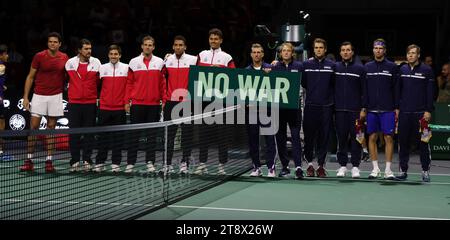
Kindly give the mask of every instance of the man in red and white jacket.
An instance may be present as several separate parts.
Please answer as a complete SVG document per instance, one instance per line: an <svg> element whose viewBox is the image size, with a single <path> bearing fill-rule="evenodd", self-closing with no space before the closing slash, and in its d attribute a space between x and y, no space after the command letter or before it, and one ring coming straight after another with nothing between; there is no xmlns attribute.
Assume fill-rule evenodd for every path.
<svg viewBox="0 0 450 240"><path fill-rule="evenodd" d="M95 126L96 118L96 114L97 88L99 80L99 71L101 64L99 60L91 56L92 49L92 45L90 41L86 39L82 39L79 43L78 50L78 55L68 60L65 66L69 79L68 98L69 96L69 122L70 128L91 127ZM71 167L70 171L75 172L79 170L80 150L83 150L83 154L82 159L84 163L84 167L86 171L90 171L92 167L92 162L91 157L94 138L92 134L86 134L81 142L81 135L77 134L72 134L69 141L70 146L71 158L70 163Z"/></svg>
<svg viewBox="0 0 450 240"><path fill-rule="evenodd" d="M208 156L208 144L207 139L221 139L221 143L218 143L219 153L219 160L218 175L226 175L224 166L228 159L228 148L227 144L231 141L229 131L223 131L224 126L220 127L216 125L203 125L200 133L200 137L204 142L200 142L200 164L195 171L194 174L200 174L207 173L207 169L206 164ZM231 56L221 50L221 45L223 42L223 34L221 30L216 28L214 28L209 31L209 41L210 49L201 52L198 57L197 66L205 66L229 68L235 68L234 62ZM211 103L203 101L203 109Z"/></svg>
<svg viewBox="0 0 450 240"><path fill-rule="evenodd" d="M117 45L110 45L108 55L110 62L105 64L101 65L99 73L102 87L101 86L100 101L100 109L98 119L98 125L102 126L119 125L126 124L125 99L125 93L129 68L127 64L120 62L121 54L121 48ZM113 132L100 135L99 143L100 143L96 160L96 165L93 171L97 172L101 172L105 170L105 162L107 158L108 149L112 149L112 161L111 172L120 172L121 155L121 151L123 135L119 132Z"/></svg>
<svg viewBox="0 0 450 240"><path fill-rule="evenodd" d="M164 61L160 58L153 55L155 47L155 41L153 37L149 36L143 37L141 47L143 51L141 55L131 60L129 64L129 69L125 100L125 109L130 112L130 119L132 124L154 122L160 121L161 103L165 105L165 96L166 82L162 72L164 65ZM155 158L156 133L155 129L147 129L146 135L148 140L146 154L147 172L152 173L156 171L154 166ZM134 133L132 137L128 151L128 156L126 173L132 173L137 157L137 153L139 145L139 137L140 133Z"/></svg>
<svg viewBox="0 0 450 240"><path fill-rule="evenodd" d="M168 121L172 120L172 109L178 104L192 104L186 97L188 92L189 71L190 65L196 65L197 61L197 57L185 53L186 49L186 39L182 36L179 35L174 38L173 48L174 54L170 55L165 61L165 69L164 73L167 80L167 92L166 96L167 102L164 108L164 121ZM181 161L180 172L184 174L188 173L188 165L192 150L192 143L193 125L189 123L181 125L181 147L183 152L183 156ZM177 125L169 126L168 137L167 167L162 171L171 173L173 170L172 166L171 166L174 148L174 141L178 127ZM181 115L185 116L188 114L184 113Z"/></svg>

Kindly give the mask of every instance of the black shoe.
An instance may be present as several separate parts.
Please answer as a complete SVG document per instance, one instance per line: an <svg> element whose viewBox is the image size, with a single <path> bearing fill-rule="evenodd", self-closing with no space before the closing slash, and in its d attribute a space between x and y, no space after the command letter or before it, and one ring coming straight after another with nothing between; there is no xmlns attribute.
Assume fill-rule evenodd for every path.
<svg viewBox="0 0 450 240"><path fill-rule="evenodd" d="M402 172L400 175L395 177L395 180L402 181L408 180L407 179L408 176L406 172Z"/></svg>
<svg viewBox="0 0 450 240"><path fill-rule="evenodd" d="M302 180L303 178L304 180L304 174L303 170L299 167L297 168L296 169L295 174L295 178L298 179Z"/></svg>
<svg viewBox="0 0 450 240"><path fill-rule="evenodd" d="M290 169L286 167L283 167L280 173L279 172L279 177L287 177L290 173Z"/></svg>

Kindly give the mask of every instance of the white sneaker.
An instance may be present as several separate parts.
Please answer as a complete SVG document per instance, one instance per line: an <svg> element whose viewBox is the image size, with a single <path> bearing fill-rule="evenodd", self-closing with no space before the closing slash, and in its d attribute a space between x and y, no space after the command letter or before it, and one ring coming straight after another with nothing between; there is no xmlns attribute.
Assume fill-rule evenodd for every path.
<svg viewBox="0 0 450 240"><path fill-rule="evenodd" d="M97 172L98 173L102 172L106 170L105 164L96 164L94 168L92 170L93 172Z"/></svg>
<svg viewBox="0 0 450 240"><path fill-rule="evenodd" d="M345 177L347 170L348 169L344 166L340 167L337 171L337 175L336 176L340 178Z"/></svg>
<svg viewBox="0 0 450 240"><path fill-rule="evenodd" d="M389 170L390 171L385 171L384 175L384 179L389 180L394 180L395 178L394 174L393 172Z"/></svg>
<svg viewBox="0 0 450 240"><path fill-rule="evenodd" d="M275 168L270 168L272 169L268 169L268 173L267 177L271 178L275 178L276 176Z"/></svg>
<svg viewBox="0 0 450 240"><path fill-rule="evenodd" d="M381 172L379 168L375 168L377 169L373 169L371 173L370 173L368 178L370 179L374 179L379 177L381 174Z"/></svg>
<svg viewBox="0 0 450 240"><path fill-rule="evenodd" d="M128 164L125 170L125 173L133 173L134 165Z"/></svg>
<svg viewBox="0 0 450 240"><path fill-rule="evenodd" d="M352 178L360 178L360 171L358 167L353 167L351 171L352 174Z"/></svg>
<svg viewBox="0 0 450 240"><path fill-rule="evenodd" d="M83 167L85 172L90 172L92 170L92 166L89 162L85 161L84 164L84 166Z"/></svg>
<svg viewBox="0 0 450 240"><path fill-rule="evenodd" d="M226 175L225 166L225 164L221 164L221 162L218 166L218 173L216 174L221 175Z"/></svg>
<svg viewBox="0 0 450 240"><path fill-rule="evenodd" d="M161 174L171 174L175 172L172 165L166 165L168 166L164 166L160 171Z"/></svg>
<svg viewBox="0 0 450 240"><path fill-rule="evenodd" d="M194 172L194 174L200 175L208 173L207 172L207 167L205 163L200 163L200 164Z"/></svg>
<svg viewBox="0 0 450 240"><path fill-rule="evenodd" d="M112 164L111 167L111 172L116 173L120 172L121 171L120 166L121 165Z"/></svg>
<svg viewBox="0 0 450 240"><path fill-rule="evenodd" d="M168 171L166 172L170 173L168 174L175 173L175 171L172 165L168 165Z"/></svg>
<svg viewBox="0 0 450 240"><path fill-rule="evenodd" d="M430 182L431 180L430 181L430 176L429 171L422 171L422 181L425 182Z"/></svg>
<svg viewBox="0 0 450 240"><path fill-rule="evenodd" d="M261 172L260 168L255 168L250 174L251 177L257 177L262 176L262 170Z"/></svg>
<svg viewBox="0 0 450 240"><path fill-rule="evenodd" d="M189 173L187 164L186 162L182 162L180 166L180 168L179 173L182 174L187 174Z"/></svg>
<svg viewBox="0 0 450 240"><path fill-rule="evenodd" d="M148 162L147 165L147 172L150 173L154 173L156 170L152 162Z"/></svg>
<svg viewBox="0 0 450 240"><path fill-rule="evenodd" d="M69 170L70 173L71 171L71 173L80 171L79 166L79 162L77 162L72 165L71 166Z"/></svg>

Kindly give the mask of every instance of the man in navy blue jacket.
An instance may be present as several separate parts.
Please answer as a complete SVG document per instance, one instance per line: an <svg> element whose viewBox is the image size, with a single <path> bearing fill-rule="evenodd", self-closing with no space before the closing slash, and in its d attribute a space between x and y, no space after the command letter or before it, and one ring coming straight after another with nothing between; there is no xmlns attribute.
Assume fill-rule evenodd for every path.
<svg viewBox="0 0 450 240"><path fill-rule="evenodd" d="M300 84L306 89L306 93L303 128L305 143L305 157L309 164L307 171L307 177L314 177L316 173L318 177L326 177L326 171L324 167L330 133L332 119L334 100L334 96L335 78L334 74L335 70L335 65L332 61L325 59L325 56L327 48L326 41L317 37L314 41L314 58L304 62L303 78ZM315 170L312 163L314 155L312 151L316 148L316 153L318 160L319 167Z"/></svg>
<svg viewBox="0 0 450 240"><path fill-rule="evenodd" d="M429 173L430 163L431 163L429 146L427 142L420 141L420 120L423 119L428 122L431 120L431 113L434 109L433 103L434 77L432 69L427 65L419 61L420 55L420 47L414 44L407 47L407 60L408 64L403 65L400 69L400 102L399 125L399 142L400 146L399 153L401 174L396 178L400 180L406 180L408 167L410 144L412 139L417 142L420 149L420 157L422 168L422 179L425 183L430 181Z"/></svg>
<svg viewBox="0 0 450 240"><path fill-rule="evenodd" d="M398 73L398 66L385 58L386 50L386 42L382 39L376 39L373 43L374 60L365 64L366 75L365 84L366 86L364 96L364 106L368 109L367 120L367 132L369 135L369 151L373 166L373 169L369 176L369 179L376 179L381 173L378 164L377 141L379 131L384 134L385 145L386 165L384 178L392 181L395 177L391 169L391 165L393 156L393 138L395 126L395 122L398 117L398 92L399 88Z"/></svg>
<svg viewBox="0 0 450 240"><path fill-rule="evenodd" d="M5 128L5 109L3 103L5 86L6 76L6 64L5 64L8 60L9 56L8 53L8 49L6 45L2 44L0 46L0 131L3 131ZM3 140L4 139L0 138L0 160L11 160L12 156L3 152Z"/></svg>
<svg viewBox="0 0 450 240"><path fill-rule="evenodd" d="M294 164L296 168L295 173L295 179L303 179L304 175L303 171L301 167L302 151L300 140L300 133L302 117L301 108L298 109L279 109L279 128L276 137L278 152L282 165L282 170L279 175L281 177L286 177L290 174L289 161L287 154L287 126L288 124L291 134L291 138ZM301 62L294 61L294 46L290 43L283 43L281 46L281 61L277 62L275 66L271 69L275 71L302 72L303 68Z"/></svg>
<svg viewBox="0 0 450 240"><path fill-rule="evenodd" d="M249 146L249 150L250 154L253 164L253 170L249 176L255 177L262 176L261 165L259 153L260 143L259 145L260 127L269 127L261 123L259 118L259 111L266 111L269 112L267 108L261 109L264 106L259 105L259 110L258 112L258 107L253 105L254 104L249 103L249 107L247 109L247 126ZM245 69L254 70L262 70L267 72L271 70L272 66L270 64L263 62L264 52L263 47L259 44L253 44L251 48L251 53L252 63ZM268 177L275 177L275 159L276 155L275 136L273 135L264 135L266 144L266 164L268 168ZM253 115L254 118L251 118L250 115ZM256 122L252 122L252 120L256 120Z"/></svg>
<svg viewBox="0 0 450 240"><path fill-rule="evenodd" d="M336 177L345 177L347 170L348 156L349 148L348 143L350 138L352 172L352 178L360 178L360 173L359 168L362 148L360 143L356 139L355 124L357 120L364 119L366 115L365 109L362 108L362 98L364 90L363 80L365 76L364 66L354 62L353 56L354 54L353 45L349 42L343 42L340 47L340 53L342 61L336 63L335 90L335 112L336 129L338 140L338 146L337 157L340 167Z"/></svg>

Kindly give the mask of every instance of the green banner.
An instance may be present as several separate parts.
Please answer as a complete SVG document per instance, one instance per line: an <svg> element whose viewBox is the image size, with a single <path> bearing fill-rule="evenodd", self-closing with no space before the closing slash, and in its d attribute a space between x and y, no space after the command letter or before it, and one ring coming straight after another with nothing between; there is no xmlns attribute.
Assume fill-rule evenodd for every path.
<svg viewBox="0 0 450 240"><path fill-rule="evenodd" d="M443 132L450 132L450 125L436 125L430 124L429 127L433 130L435 130Z"/></svg>
<svg viewBox="0 0 450 240"><path fill-rule="evenodd" d="M432 135L433 135L430 141L430 143L431 155L432 159L441 159L450 160L450 131L440 130L433 128L432 129Z"/></svg>
<svg viewBox="0 0 450 240"><path fill-rule="evenodd" d="M235 103L257 104L266 103L271 106L277 105L281 108L299 109L299 102L301 73L295 72L282 72L272 71L268 73L261 71L243 69L191 66L189 76L189 93L191 98L195 101L209 101L220 100L227 103L231 101Z"/></svg>

